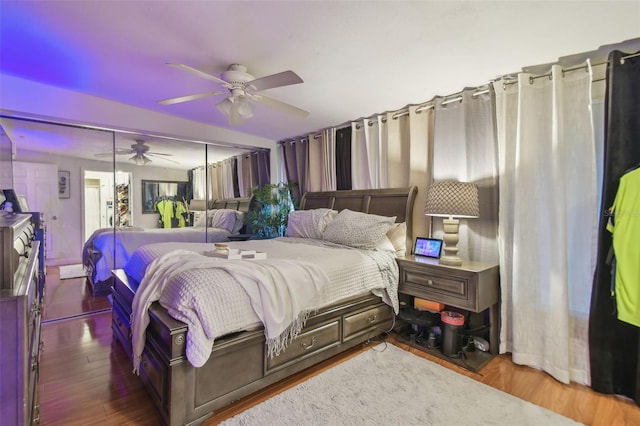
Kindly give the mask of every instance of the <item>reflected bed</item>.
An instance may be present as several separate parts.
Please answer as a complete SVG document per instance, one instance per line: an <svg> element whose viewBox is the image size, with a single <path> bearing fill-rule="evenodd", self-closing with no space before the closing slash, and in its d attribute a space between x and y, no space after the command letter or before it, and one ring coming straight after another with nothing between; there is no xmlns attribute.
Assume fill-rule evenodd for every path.
<svg viewBox="0 0 640 426"><path fill-rule="evenodd" d="M228 236L242 231L242 219L237 217L234 226L214 227L210 226L211 222L207 223L203 222L201 226L178 228L161 228L145 229L137 227L117 228L106 228L97 230L88 238L83 247L82 256L82 262L87 276L87 280L92 289L94 295L104 295L110 293L113 280L111 271L125 266L131 255L136 249L144 245L165 242L216 242L229 241ZM205 217L211 217L211 213L217 213L221 210L234 210L242 214L248 213L253 198L247 197L230 199L218 200L210 204L208 213ZM225 223L228 216L219 216Z"/></svg>

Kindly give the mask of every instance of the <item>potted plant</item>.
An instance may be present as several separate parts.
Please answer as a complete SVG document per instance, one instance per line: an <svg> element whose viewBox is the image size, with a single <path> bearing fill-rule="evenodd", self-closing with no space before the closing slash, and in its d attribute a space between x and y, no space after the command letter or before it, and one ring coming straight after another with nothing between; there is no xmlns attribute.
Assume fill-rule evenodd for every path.
<svg viewBox="0 0 640 426"><path fill-rule="evenodd" d="M275 184L268 184L261 186L252 188L251 192L254 198L254 205L245 216L247 226L250 232L256 234L260 238L270 238L280 236L284 236L286 229L289 213L294 210L294 206L291 196L291 189L296 186L296 182L282 183Z"/></svg>

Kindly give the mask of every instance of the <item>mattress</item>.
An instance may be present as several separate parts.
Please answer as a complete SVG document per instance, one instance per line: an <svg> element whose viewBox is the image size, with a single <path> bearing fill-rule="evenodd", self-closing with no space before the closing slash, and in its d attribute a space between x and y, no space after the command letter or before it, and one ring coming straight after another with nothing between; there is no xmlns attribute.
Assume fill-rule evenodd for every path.
<svg viewBox="0 0 640 426"><path fill-rule="evenodd" d="M171 277L156 298L172 317L189 325L187 336L187 357L194 366L202 365L207 359L215 339L230 333L257 328L262 324L246 292L230 274L214 266L221 259L209 258L212 266L207 268L201 266L180 272ZM279 238L270 240L257 240L227 243L233 248L261 251L267 253L267 259L283 259L310 263L322 269L328 278L328 283L319 290L317 307L327 306L348 298L373 292L398 311L397 287L398 283L398 271L394 251L380 250L361 250L318 240L297 238ZM184 250L199 253L212 250L214 244L192 243L188 244L165 243L147 245L136 250L124 268L132 283L141 282L146 270L153 261L171 253ZM261 262L261 260L238 260L234 262ZM144 313L134 312L133 318ZM138 290L144 292L144 287Z"/></svg>
<svg viewBox="0 0 640 426"><path fill-rule="evenodd" d="M87 241L83 248L83 264L88 275L94 283L107 280L111 277L111 270L123 268L128 261L132 253L138 248L144 245L171 241L176 242L215 242L226 241L230 233L227 229L196 227L172 228L161 228L145 229L137 227L121 228L115 231L111 228L107 228L96 230Z"/></svg>

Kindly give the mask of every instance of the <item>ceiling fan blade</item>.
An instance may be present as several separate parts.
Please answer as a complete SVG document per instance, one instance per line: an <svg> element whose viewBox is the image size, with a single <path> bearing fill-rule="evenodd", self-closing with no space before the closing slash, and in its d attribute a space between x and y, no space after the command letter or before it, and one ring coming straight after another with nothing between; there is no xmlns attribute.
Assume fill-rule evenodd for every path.
<svg viewBox="0 0 640 426"><path fill-rule="evenodd" d="M267 96L261 94L257 95L253 95L252 98L256 101L265 105L296 116L303 118L308 116L309 112L307 111L289 104Z"/></svg>
<svg viewBox="0 0 640 426"><path fill-rule="evenodd" d="M172 155L170 154L162 154L156 153L148 152L145 154L146 156L157 157L163 160L171 162L176 164L180 164L180 163L176 161L165 157L167 155Z"/></svg>
<svg viewBox="0 0 640 426"><path fill-rule="evenodd" d="M131 149L116 149L115 153L116 155L133 154L137 152ZM109 157L113 156L114 152L103 152L105 153L100 153L94 154L95 157L102 158Z"/></svg>
<svg viewBox="0 0 640 426"><path fill-rule="evenodd" d="M303 80L294 72L290 70L283 72L255 79L246 83L246 86L253 86L254 89L258 91L273 88L296 84L303 83Z"/></svg>
<svg viewBox="0 0 640 426"><path fill-rule="evenodd" d="M200 77L220 84L227 88L228 83L220 78L204 72L189 66L183 64L179 64L167 63L169 66L187 71Z"/></svg>
<svg viewBox="0 0 640 426"><path fill-rule="evenodd" d="M168 105L199 99L205 97L218 95L223 94L227 94L227 91L209 91L211 92L206 92L195 94L166 99L157 101L157 103L164 105Z"/></svg>

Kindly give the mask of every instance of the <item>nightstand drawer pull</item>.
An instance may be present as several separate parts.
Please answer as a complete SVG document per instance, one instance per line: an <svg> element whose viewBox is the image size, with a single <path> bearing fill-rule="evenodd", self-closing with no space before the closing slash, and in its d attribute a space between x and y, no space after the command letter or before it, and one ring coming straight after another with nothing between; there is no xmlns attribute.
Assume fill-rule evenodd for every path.
<svg viewBox="0 0 640 426"><path fill-rule="evenodd" d="M372 315L374 316L371 316L367 318L367 322L371 324L375 323L377 319L377 315Z"/></svg>
<svg viewBox="0 0 640 426"><path fill-rule="evenodd" d="M429 279L427 282L428 285L432 286L433 284L433 280Z"/></svg>

